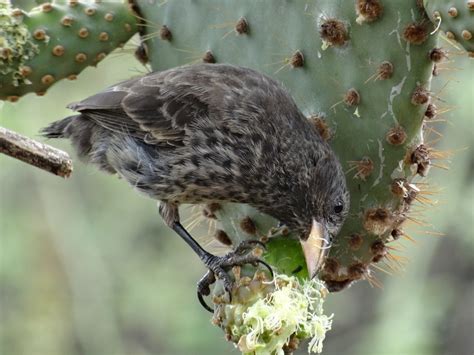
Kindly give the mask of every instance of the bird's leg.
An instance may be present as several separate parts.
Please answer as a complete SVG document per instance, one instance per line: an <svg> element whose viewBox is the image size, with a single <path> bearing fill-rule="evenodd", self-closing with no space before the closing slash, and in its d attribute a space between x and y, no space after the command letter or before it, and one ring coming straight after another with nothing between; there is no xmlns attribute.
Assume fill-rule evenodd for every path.
<svg viewBox="0 0 474 355"><path fill-rule="evenodd" d="M199 300L203 307L212 312L214 311L204 302L203 297L210 295L210 286L218 279L222 281L225 290L229 295L231 301L231 293L234 283L226 271L235 266L241 266L245 264L251 264L255 266L262 264L268 269L273 279L273 271L269 265L250 253L257 246L264 246L263 242L252 240L247 240L240 243L235 250L223 256L216 256L204 250L194 239L179 222L174 222L172 226L173 230L187 242L200 258L209 270L201 279L198 283L197 288L197 295Z"/></svg>
<svg viewBox="0 0 474 355"><path fill-rule="evenodd" d="M198 283L197 291L199 300L204 307L212 312L212 309L205 304L202 297L210 294L210 285L218 279L222 281L225 289L230 295L233 287L233 282L226 271L235 266L241 266L245 264L250 264L257 266L259 263L267 267L273 278L273 271L269 265L250 253L257 246L265 247L262 242L253 240L246 240L239 244L235 250L221 257L212 254L203 249L179 222L179 214L177 205L165 202L162 202L159 207L160 214L168 225L187 243L205 264L209 270Z"/></svg>

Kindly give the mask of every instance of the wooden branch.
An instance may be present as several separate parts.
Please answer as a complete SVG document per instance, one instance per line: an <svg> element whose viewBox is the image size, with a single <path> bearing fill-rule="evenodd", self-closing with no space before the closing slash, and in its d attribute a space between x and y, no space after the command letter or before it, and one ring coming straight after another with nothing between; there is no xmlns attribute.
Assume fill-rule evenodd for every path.
<svg viewBox="0 0 474 355"><path fill-rule="evenodd" d="M51 146L39 142L2 127L0 127L0 152L49 172L64 178L68 178L71 174L73 169L72 162L68 154Z"/></svg>

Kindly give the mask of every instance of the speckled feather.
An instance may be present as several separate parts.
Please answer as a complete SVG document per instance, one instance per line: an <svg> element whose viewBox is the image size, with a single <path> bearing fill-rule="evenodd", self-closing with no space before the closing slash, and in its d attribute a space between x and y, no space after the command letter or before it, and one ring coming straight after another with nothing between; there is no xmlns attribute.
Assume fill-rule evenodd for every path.
<svg viewBox="0 0 474 355"><path fill-rule="evenodd" d="M43 131L47 137L68 137L73 141L81 157L109 172L115 172L139 190L153 198L173 204L223 201L247 203L302 232L307 232L313 218L323 219L332 235L336 234L347 213L349 201L344 175L338 160L329 146L299 110L289 94L276 81L251 69L219 64L202 64L171 69L128 80L69 107L81 114L54 123ZM336 204L342 204L345 209L340 213L333 213Z"/></svg>

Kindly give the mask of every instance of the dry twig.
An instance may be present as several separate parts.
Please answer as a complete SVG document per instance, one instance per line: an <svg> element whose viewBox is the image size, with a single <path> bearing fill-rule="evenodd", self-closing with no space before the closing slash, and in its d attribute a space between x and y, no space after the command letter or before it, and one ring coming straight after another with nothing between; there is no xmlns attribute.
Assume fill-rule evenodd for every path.
<svg viewBox="0 0 474 355"><path fill-rule="evenodd" d="M2 127L0 127L0 152L54 174L67 179L71 175L73 168L72 161L68 154L51 146L45 144L34 140Z"/></svg>

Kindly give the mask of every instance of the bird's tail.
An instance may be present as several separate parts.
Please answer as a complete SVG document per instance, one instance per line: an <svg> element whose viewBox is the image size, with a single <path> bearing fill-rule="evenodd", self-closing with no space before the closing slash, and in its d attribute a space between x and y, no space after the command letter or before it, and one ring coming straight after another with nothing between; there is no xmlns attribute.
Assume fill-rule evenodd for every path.
<svg viewBox="0 0 474 355"><path fill-rule="evenodd" d="M93 148L93 143L91 139L96 129L95 124L82 114L77 114L52 123L40 131L43 136L49 138L65 138L70 139L80 158L84 161L89 162L89 156Z"/></svg>
<svg viewBox="0 0 474 355"><path fill-rule="evenodd" d="M40 131L41 135L48 138L66 138L71 141L79 157L82 161L96 165L102 170L111 173L115 173L115 169L110 164L107 157L109 134L101 127L96 124L84 114L77 114L52 123Z"/></svg>
<svg viewBox="0 0 474 355"><path fill-rule="evenodd" d="M46 138L69 138L71 133L68 128L74 120L82 115L74 115L52 123L46 127L42 128L39 133Z"/></svg>

